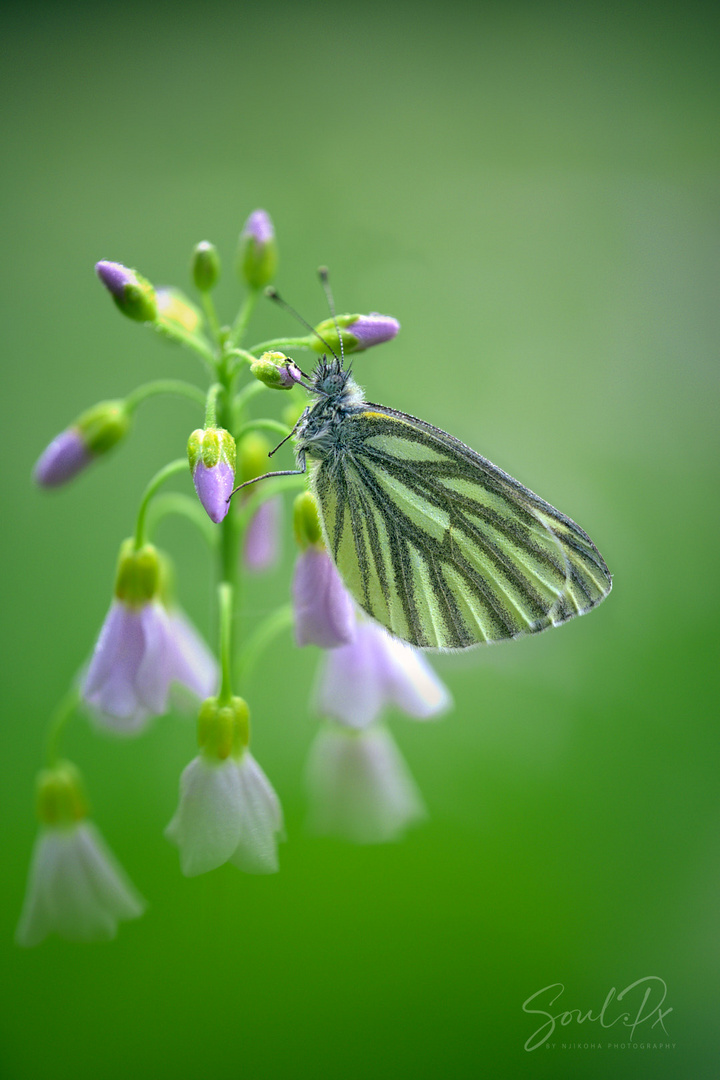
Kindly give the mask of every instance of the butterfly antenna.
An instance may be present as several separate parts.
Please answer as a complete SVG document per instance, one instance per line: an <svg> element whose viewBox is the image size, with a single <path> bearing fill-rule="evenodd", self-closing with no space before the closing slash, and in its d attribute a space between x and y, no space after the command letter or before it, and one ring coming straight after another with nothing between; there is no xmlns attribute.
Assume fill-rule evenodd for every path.
<svg viewBox="0 0 720 1080"><path fill-rule="evenodd" d="M341 330L337 320L333 296L329 280L329 272L327 267L321 266L318 270L318 274L322 285L340 344L340 354L341 366L344 366L344 354L343 339Z"/></svg>
<svg viewBox="0 0 720 1080"><path fill-rule="evenodd" d="M265 295L293 316L307 329L319 339L336 360L340 359L324 337L310 324L290 305L283 299L277 291L274 286L268 286L265 291Z"/></svg>

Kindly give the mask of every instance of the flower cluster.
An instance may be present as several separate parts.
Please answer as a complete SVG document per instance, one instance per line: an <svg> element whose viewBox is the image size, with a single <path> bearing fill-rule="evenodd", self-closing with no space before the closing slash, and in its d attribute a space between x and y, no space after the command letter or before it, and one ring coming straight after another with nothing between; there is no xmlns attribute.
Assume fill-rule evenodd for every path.
<svg viewBox="0 0 720 1080"><path fill-rule="evenodd" d="M250 749L250 710L234 687L248 679L249 661L292 621L297 646L319 646L323 654L313 707L324 722L312 746L307 769L310 828L365 844L393 841L426 814L422 797L382 717L391 708L421 721L440 714L451 704L448 693L424 658L360 613L326 549L315 499L306 489L294 501L293 524L299 550L291 587L292 605L273 612L244 640L238 640L239 579L243 573L265 573L280 562L283 500L267 474L271 432L281 447L302 415L307 377L285 348L360 351L392 339L400 329L397 320L377 313L345 315L321 322L308 337L278 339L245 349L243 338L256 303L277 272L278 256L274 227L265 210L255 210L241 231L234 264L246 292L234 321L225 327L216 314L212 295L222 270L215 246L204 240L194 248L190 274L199 297L196 304L175 287L157 288L138 272L114 261L99 261L95 272L121 313L166 340L194 351L211 378L206 388L170 378L147 383L119 400L101 402L83 413L48 445L35 466L34 477L40 488L60 487L125 440L138 405L160 394L181 395L204 407L204 423L189 434L186 454L162 468L149 482L140 502L133 535L121 544L110 607L91 656L50 733L50 767L39 774L37 804L40 827L16 940L31 947L53 933L77 942L112 938L119 922L141 916L145 904L90 821L79 769L57 753L65 728L80 703L100 731L137 737L152 719L176 707L178 690L195 702L198 751L180 776L178 806L165 832L179 851L181 871L191 877L229 863L250 874L278 871L278 842L285 836L280 799ZM152 544L152 534L160 519L180 513L200 528L217 563L218 658L186 617L176 600L169 557ZM250 403L267 390L285 392L283 420L249 414ZM184 492L160 493L167 481L182 473L189 479L198 499ZM280 468L286 487L307 485L300 472Z"/></svg>

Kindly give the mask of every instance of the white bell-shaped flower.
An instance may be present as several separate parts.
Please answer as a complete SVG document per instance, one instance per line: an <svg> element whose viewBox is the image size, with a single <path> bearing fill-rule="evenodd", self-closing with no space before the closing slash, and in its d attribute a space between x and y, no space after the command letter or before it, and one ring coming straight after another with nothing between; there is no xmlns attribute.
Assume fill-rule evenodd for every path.
<svg viewBox="0 0 720 1080"><path fill-rule="evenodd" d="M309 758L307 776L310 801L309 827L319 834L340 836L357 843L381 843L399 839L408 827L427 817L422 797L403 757L388 730L377 724L354 731L333 723L318 733Z"/></svg>
<svg viewBox="0 0 720 1080"><path fill-rule="evenodd" d="M43 824L34 848L25 900L16 935L17 943L23 946L35 946L52 933L74 942L109 940L115 936L118 922L139 917L144 912L144 903L94 826L85 819L85 806L76 769L66 762L40 775L38 791L38 809Z"/></svg>
<svg viewBox="0 0 720 1080"><path fill-rule="evenodd" d="M246 872L260 874L277 872L278 868L277 842L283 828L282 810L276 794L265 774L248 749L248 709L243 699L233 697L228 705L220 706L215 697L204 702L200 712L199 725L201 752L184 770L180 782L179 806L164 834L179 847L182 872L189 877L209 871L229 861Z"/></svg>

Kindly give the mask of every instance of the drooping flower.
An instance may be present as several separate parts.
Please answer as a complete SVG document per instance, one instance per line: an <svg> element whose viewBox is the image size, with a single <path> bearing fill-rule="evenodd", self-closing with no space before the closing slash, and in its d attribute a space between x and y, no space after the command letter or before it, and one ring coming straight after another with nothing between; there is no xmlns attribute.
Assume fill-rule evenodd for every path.
<svg viewBox="0 0 720 1080"><path fill-rule="evenodd" d="M243 546L243 561L247 569L259 573L272 567L279 558L281 541L280 534L280 523L282 512L282 499L278 496L273 496L262 501L250 518L246 528ZM268 457L273 445L259 432L251 431L239 440L237 448L237 480L240 485L256 480L268 471ZM258 494L263 481L250 487L244 488L239 497L242 503Z"/></svg>
<svg viewBox="0 0 720 1080"><path fill-rule="evenodd" d="M326 549L310 545L297 559L292 585L295 625L295 638L298 646L313 644L333 650L354 640L356 634L357 622L353 601L346 589Z"/></svg>
<svg viewBox="0 0 720 1080"><path fill-rule="evenodd" d="M221 428L209 427L193 431L188 441L188 456L193 482L199 499L211 520L216 524L220 523L228 513L230 504L228 500L234 486L235 476L236 450L235 441L227 430Z"/></svg>
<svg viewBox="0 0 720 1080"><path fill-rule="evenodd" d="M55 487L64 484L80 472L96 458L106 453L125 437L130 425L130 416L123 401L105 401L97 404L85 412L68 428L55 437L42 453L35 466L33 477L41 487Z"/></svg>
<svg viewBox="0 0 720 1080"><path fill-rule="evenodd" d="M217 687L217 665L210 651L184 615L177 609L169 609L162 598L161 563L156 549L148 544L136 551L132 539L124 542L119 560L114 599L98 639L82 689L83 698L91 707L96 721L102 726L120 733L132 734L140 731L150 716L161 715L167 711L170 687L175 682L182 684L199 698L204 698Z"/></svg>
<svg viewBox="0 0 720 1080"><path fill-rule="evenodd" d="M301 550L296 563L292 587L296 641L299 646L314 644L324 648L333 649L354 640L356 629L355 606L325 548L315 498L308 490L297 496L294 504L293 519L295 537Z"/></svg>
<svg viewBox="0 0 720 1080"><path fill-rule="evenodd" d="M243 560L246 568L255 573L267 571L277 563L280 555L280 526L283 506L281 497L275 496L262 502L249 521L244 537Z"/></svg>
<svg viewBox="0 0 720 1080"><path fill-rule="evenodd" d="M86 818L86 808L77 770L66 761L40 775L38 786L38 811L42 825L33 853L25 901L16 934L18 945L35 946L54 933L73 942L108 940L115 936L118 922L139 917L144 911L144 902L126 876L94 826Z"/></svg>
<svg viewBox="0 0 720 1080"><path fill-rule="evenodd" d="M364 728L376 720L387 706L394 706L416 719L428 719L447 710L451 704L449 692L421 653L411 646L393 637L377 623L362 619L358 622L354 641L329 651L325 656L316 696L316 705L320 714L352 728Z"/></svg>
<svg viewBox="0 0 720 1080"><path fill-rule="evenodd" d="M202 752L184 769L180 782L180 798L177 811L166 829L166 836L180 848L181 869L186 876L194 876L211 870L229 861L246 872L260 874L278 871L277 841L283 827L282 813L279 800L265 774L247 748L249 737L249 715L246 703L236 696L226 706L220 706L216 697L203 702L199 718L199 740Z"/></svg>
<svg viewBox="0 0 720 1080"><path fill-rule="evenodd" d="M408 827L421 821L427 816L422 797L404 759L387 729L377 723L357 732L333 723L320 730L311 751L307 771L307 780L310 803L309 827L318 834L339 836L360 844L383 843L399 839Z"/></svg>
<svg viewBox="0 0 720 1080"><path fill-rule="evenodd" d="M88 449L79 431L75 428L69 428L56 436L43 452L35 466L33 474L34 479L40 486L47 487L61 486L80 472L93 460L93 456Z"/></svg>
<svg viewBox="0 0 720 1080"><path fill-rule="evenodd" d="M242 279L253 289L261 289L272 281L277 269L277 250L274 227L269 215L264 209L257 209L250 214L241 232L238 255L238 270Z"/></svg>
<svg viewBox="0 0 720 1080"><path fill-rule="evenodd" d="M365 350L373 346L392 340L400 330L400 323L394 317L373 312L369 314L349 314L337 316L335 320L331 319L324 320L315 327L315 335L308 339L308 344L317 352L323 353L328 347L337 354L341 354L339 327L342 339L342 353L347 354Z"/></svg>

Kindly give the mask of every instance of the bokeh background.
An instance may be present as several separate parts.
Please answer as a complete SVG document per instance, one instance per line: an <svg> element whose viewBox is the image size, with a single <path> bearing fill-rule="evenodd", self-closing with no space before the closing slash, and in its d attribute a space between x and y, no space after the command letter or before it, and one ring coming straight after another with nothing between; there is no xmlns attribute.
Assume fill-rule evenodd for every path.
<svg viewBox="0 0 720 1080"><path fill-rule="evenodd" d="M293 5L273 4L4 5L2 17L2 312L5 418L2 788L3 804L1 1075L12 1080L207 1077L225 1078L694 1077L717 1075L720 942L720 810L717 690L718 73L714 6L575 3ZM155 282L186 285L190 248L202 238L218 244L226 267L217 302L228 319L238 297L231 261L242 221L258 205L272 212L282 253L278 285L313 322L326 314L314 268L330 264L340 309L390 311L404 324L398 341L360 357L355 368L370 397L448 428L571 515L593 535L616 577L612 598L589 617L539 638L436 661L456 700L455 712L433 725L389 720L429 805L431 820L397 845L359 848L306 835L303 766L318 723L307 704L318 656L282 638L245 688L255 716L255 751L284 800L288 835L279 876L253 879L226 867L188 882L162 832L175 806L178 773L195 751L192 720L165 716L139 741L103 739L80 717L68 730L67 751L85 771L98 825L150 904L143 920L123 925L114 944L75 948L55 939L30 952L11 944L35 829L31 794L47 717L89 651L108 604L118 543L131 530L139 494L152 471L180 453L199 416L191 402L154 400L142 408L131 441L59 494L38 493L29 483L30 466L48 440L87 405L161 375L203 379L195 360L119 317L91 271L99 257L135 265ZM608 992L651 974L667 982L667 1033L639 1028L636 1048L613 1049L628 1033L575 1023L554 1035L555 1049L523 1050L537 1023L521 1003L554 981L567 987L558 1007L599 1010ZM167 521L157 538L177 559L182 603L212 638L212 567L190 525ZM285 599L294 552L288 531L283 569L249 588L249 619ZM253 339L293 330L269 304L255 317Z"/></svg>

